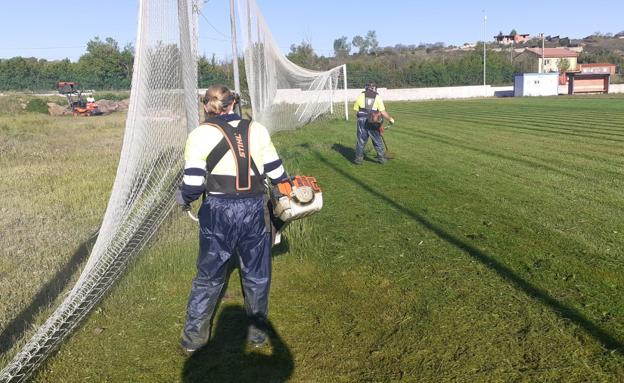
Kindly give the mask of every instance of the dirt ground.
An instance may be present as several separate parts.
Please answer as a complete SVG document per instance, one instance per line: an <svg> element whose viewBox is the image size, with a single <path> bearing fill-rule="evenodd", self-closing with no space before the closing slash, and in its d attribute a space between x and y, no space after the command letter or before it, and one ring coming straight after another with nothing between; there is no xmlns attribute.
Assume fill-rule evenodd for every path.
<svg viewBox="0 0 624 383"><path fill-rule="evenodd" d="M98 108L102 114L108 114L123 111L128 111L129 99L119 101L109 100L102 99L97 101ZM56 103L50 102L48 104L47 102L49 114L53 116L61 116L73 114L68 106L62 106Z"/></svg>

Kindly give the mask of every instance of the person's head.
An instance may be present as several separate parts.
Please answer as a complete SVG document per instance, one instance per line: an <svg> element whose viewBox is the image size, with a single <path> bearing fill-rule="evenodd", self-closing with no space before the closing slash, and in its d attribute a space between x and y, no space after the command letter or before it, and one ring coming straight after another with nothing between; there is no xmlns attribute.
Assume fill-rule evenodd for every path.
<svg viewBox="0 0 624 383"><path fill-rule="evenodd" d="M224 85L213 85L207 89L202 101L204 106L204 109L208 117L213 117L232 112L234 106L237 101L237 95Z"/></svg>
<svg viewBox="0 0 624 383"><path fill-rule="evenodd" d="M377 90L377 84L373 82L367 82L365 86L365 90L370 91L376 92Z"/></svg>

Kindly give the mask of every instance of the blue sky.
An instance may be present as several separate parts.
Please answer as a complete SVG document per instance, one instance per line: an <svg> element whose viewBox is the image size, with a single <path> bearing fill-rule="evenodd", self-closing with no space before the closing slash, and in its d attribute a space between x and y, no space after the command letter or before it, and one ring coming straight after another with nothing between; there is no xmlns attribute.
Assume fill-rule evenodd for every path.
<svg viewBox="0 0 624 383"><path fill-rule="evenodd" d="M286 54L290 45L305 40L310 42L318 54L329 55L333 54L333 40L346 35L350 40L356 35L365 35L368 30L375 30L381 46L400 44L418 44L422 42L443 42L456 45L483 39L483 14L487 14L487 38L491 37L501 31L507 33L513 28L522 33L584 37L597 31L616 33L624 30L624 0L582 2L578 1L529 1L520 2L477 0L467 2L451 1L376 1L368 0L348 1L317 0L313 2L276 0L256 0L279 45ZM113 0L94 2L71 0L56 1L38 0L0 0L0 58L19 56L59 59L67 57L74 61L84 53L86 43L95 36L114 38L122 45L135 42L136 34L138 0ZM229 41L229 0L208 0L204 6L203 13L206 18L200 17L200 52L209 56L215 54L221 58L231 55Z"/></svg>

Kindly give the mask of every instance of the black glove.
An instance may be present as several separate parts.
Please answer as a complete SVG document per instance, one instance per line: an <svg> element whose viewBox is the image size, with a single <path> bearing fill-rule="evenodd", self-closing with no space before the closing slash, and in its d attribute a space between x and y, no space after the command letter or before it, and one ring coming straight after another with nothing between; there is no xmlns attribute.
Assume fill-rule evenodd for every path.
<svg viewBox="0 0 624 383"><path fill-rule="evenodd" d="M184 199L182 195L182 192L179 188L175 193L175 200L176 202L180 207L183 211L190 211L191 208L189 203L187 203Z"/></svg>

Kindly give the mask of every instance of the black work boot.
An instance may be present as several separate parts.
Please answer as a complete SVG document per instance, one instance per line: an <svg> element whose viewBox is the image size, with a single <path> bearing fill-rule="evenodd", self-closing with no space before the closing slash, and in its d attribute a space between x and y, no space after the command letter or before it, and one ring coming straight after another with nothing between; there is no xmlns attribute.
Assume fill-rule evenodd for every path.
<svg viewBox="0 0 624 383"><path fill-rule="evenodd" d="M268 337L265 331L258 328L251 324L248 329L248 334L247 339L248 343L257 348L260 348L266 345L268 341Z"/></svg>
<svg viewBox="0 0 624 383"><path fill-rule="evenodd" d="M257 348L260 348L264 346L268 343L268 327L265 319L261 318L252 318L250 323L248 327L247 342L251 345Z"/></svg>

